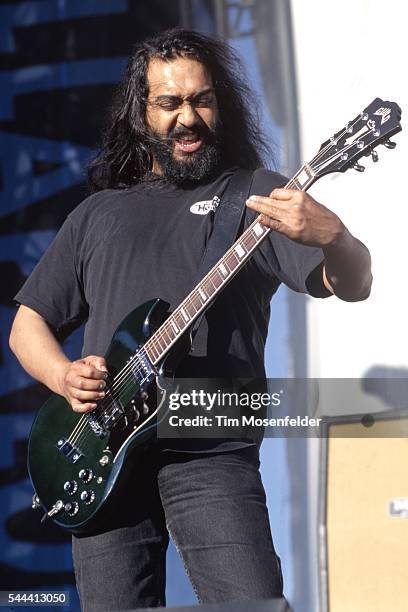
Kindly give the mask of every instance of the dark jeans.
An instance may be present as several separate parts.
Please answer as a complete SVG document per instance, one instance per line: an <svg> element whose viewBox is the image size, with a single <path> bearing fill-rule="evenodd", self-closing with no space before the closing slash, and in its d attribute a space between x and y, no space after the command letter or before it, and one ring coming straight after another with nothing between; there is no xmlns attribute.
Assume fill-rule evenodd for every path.
<svg viewBox="0 0 408 612"><path fill-rule="evenodd" d="M181 556L194 589L200 602L215 602L261 598L278 597L282 595L282 579L279 559L274 550L265 501L265 495L259 472L258 452L254 446L245 449L215 454L160 453L146 452L139 460L126 487L112 495L104 515L104 522L93 535L73 537L73 554L76 579L83 612L88 612L165 605L165 557L170 533Z"/></svg>

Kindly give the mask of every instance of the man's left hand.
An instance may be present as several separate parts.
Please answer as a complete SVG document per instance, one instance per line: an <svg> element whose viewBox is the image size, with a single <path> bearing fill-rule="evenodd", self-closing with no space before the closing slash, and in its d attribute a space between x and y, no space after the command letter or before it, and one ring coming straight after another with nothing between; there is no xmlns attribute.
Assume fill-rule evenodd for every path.
<svg viewBox="0 0 408 612"><path fill-rule="evenodd" d="M358 301L369 297L372 280L371 269L371 259L368 249L359 240L352 236L340 219L332 212L303 191L287 189L274 189L269 197L252 196L246 201L247 206L261 213L261 222L272 229L303 245L321 247L324 255L324 265L322 271L322 280L325 287L340 298L347 301Z"/></svg>
<svg viewBox="0 0 408 612"><path fill-rule="evenodd" d="M303 191L282 188L273 190L269 197L257 196L253 195L246 202L248 207L257 211L262 214L261 223L297 242L309 246L323 247L334 244L346 229L340 219L331 211Z"/></svg>

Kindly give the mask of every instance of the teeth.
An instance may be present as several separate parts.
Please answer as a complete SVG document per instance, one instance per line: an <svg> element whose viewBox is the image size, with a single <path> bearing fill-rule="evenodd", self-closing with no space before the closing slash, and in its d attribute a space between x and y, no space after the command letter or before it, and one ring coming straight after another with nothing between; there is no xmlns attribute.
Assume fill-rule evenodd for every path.
<svg viewBox="0 0 408 612"><path fill-rule="evenodd" d="M180 145L184 148L191 148L196 145L199 141L197 140L193 141L178 141Z"/></svg>

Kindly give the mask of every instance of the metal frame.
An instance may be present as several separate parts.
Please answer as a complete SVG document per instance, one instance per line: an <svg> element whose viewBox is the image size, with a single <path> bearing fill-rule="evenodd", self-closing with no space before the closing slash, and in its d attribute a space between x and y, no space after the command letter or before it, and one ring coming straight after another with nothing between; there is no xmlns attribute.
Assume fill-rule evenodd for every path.
<svg viewBox="0 0 408 612"><path fill-rule="evenodd" d="M257 0L211 0L217 34L223 38L228 39L235 39L247 36L251 36L255 34L254 29L244 29L243 20L246 12L252 12ZM192 27L193 0L179 0L179 10L181 25L187 28ZM253 23L253 18L250 22Z"/></svg>

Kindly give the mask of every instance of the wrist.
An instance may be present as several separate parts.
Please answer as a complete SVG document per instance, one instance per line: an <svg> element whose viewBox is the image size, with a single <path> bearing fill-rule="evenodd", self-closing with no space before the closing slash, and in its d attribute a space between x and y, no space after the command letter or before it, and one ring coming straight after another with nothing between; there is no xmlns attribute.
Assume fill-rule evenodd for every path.
<svg viewBox="0 0 408 612"><path fill-rule="evenodd" d="M55 364L54 368L52 386L54 391L61 396L65 397L65 382L67 373L70 367L72 362L68 358L62 360Z"/></svg>
<svg viewBox="0 0 408 612"><path fill-rule="evenodd" d="M342 222L338 217L337 221L334 226L329 241L322 248L325 254L329 254L333 252L343 252L349 249L352 242L353 238L346 226Z"/></svg>

